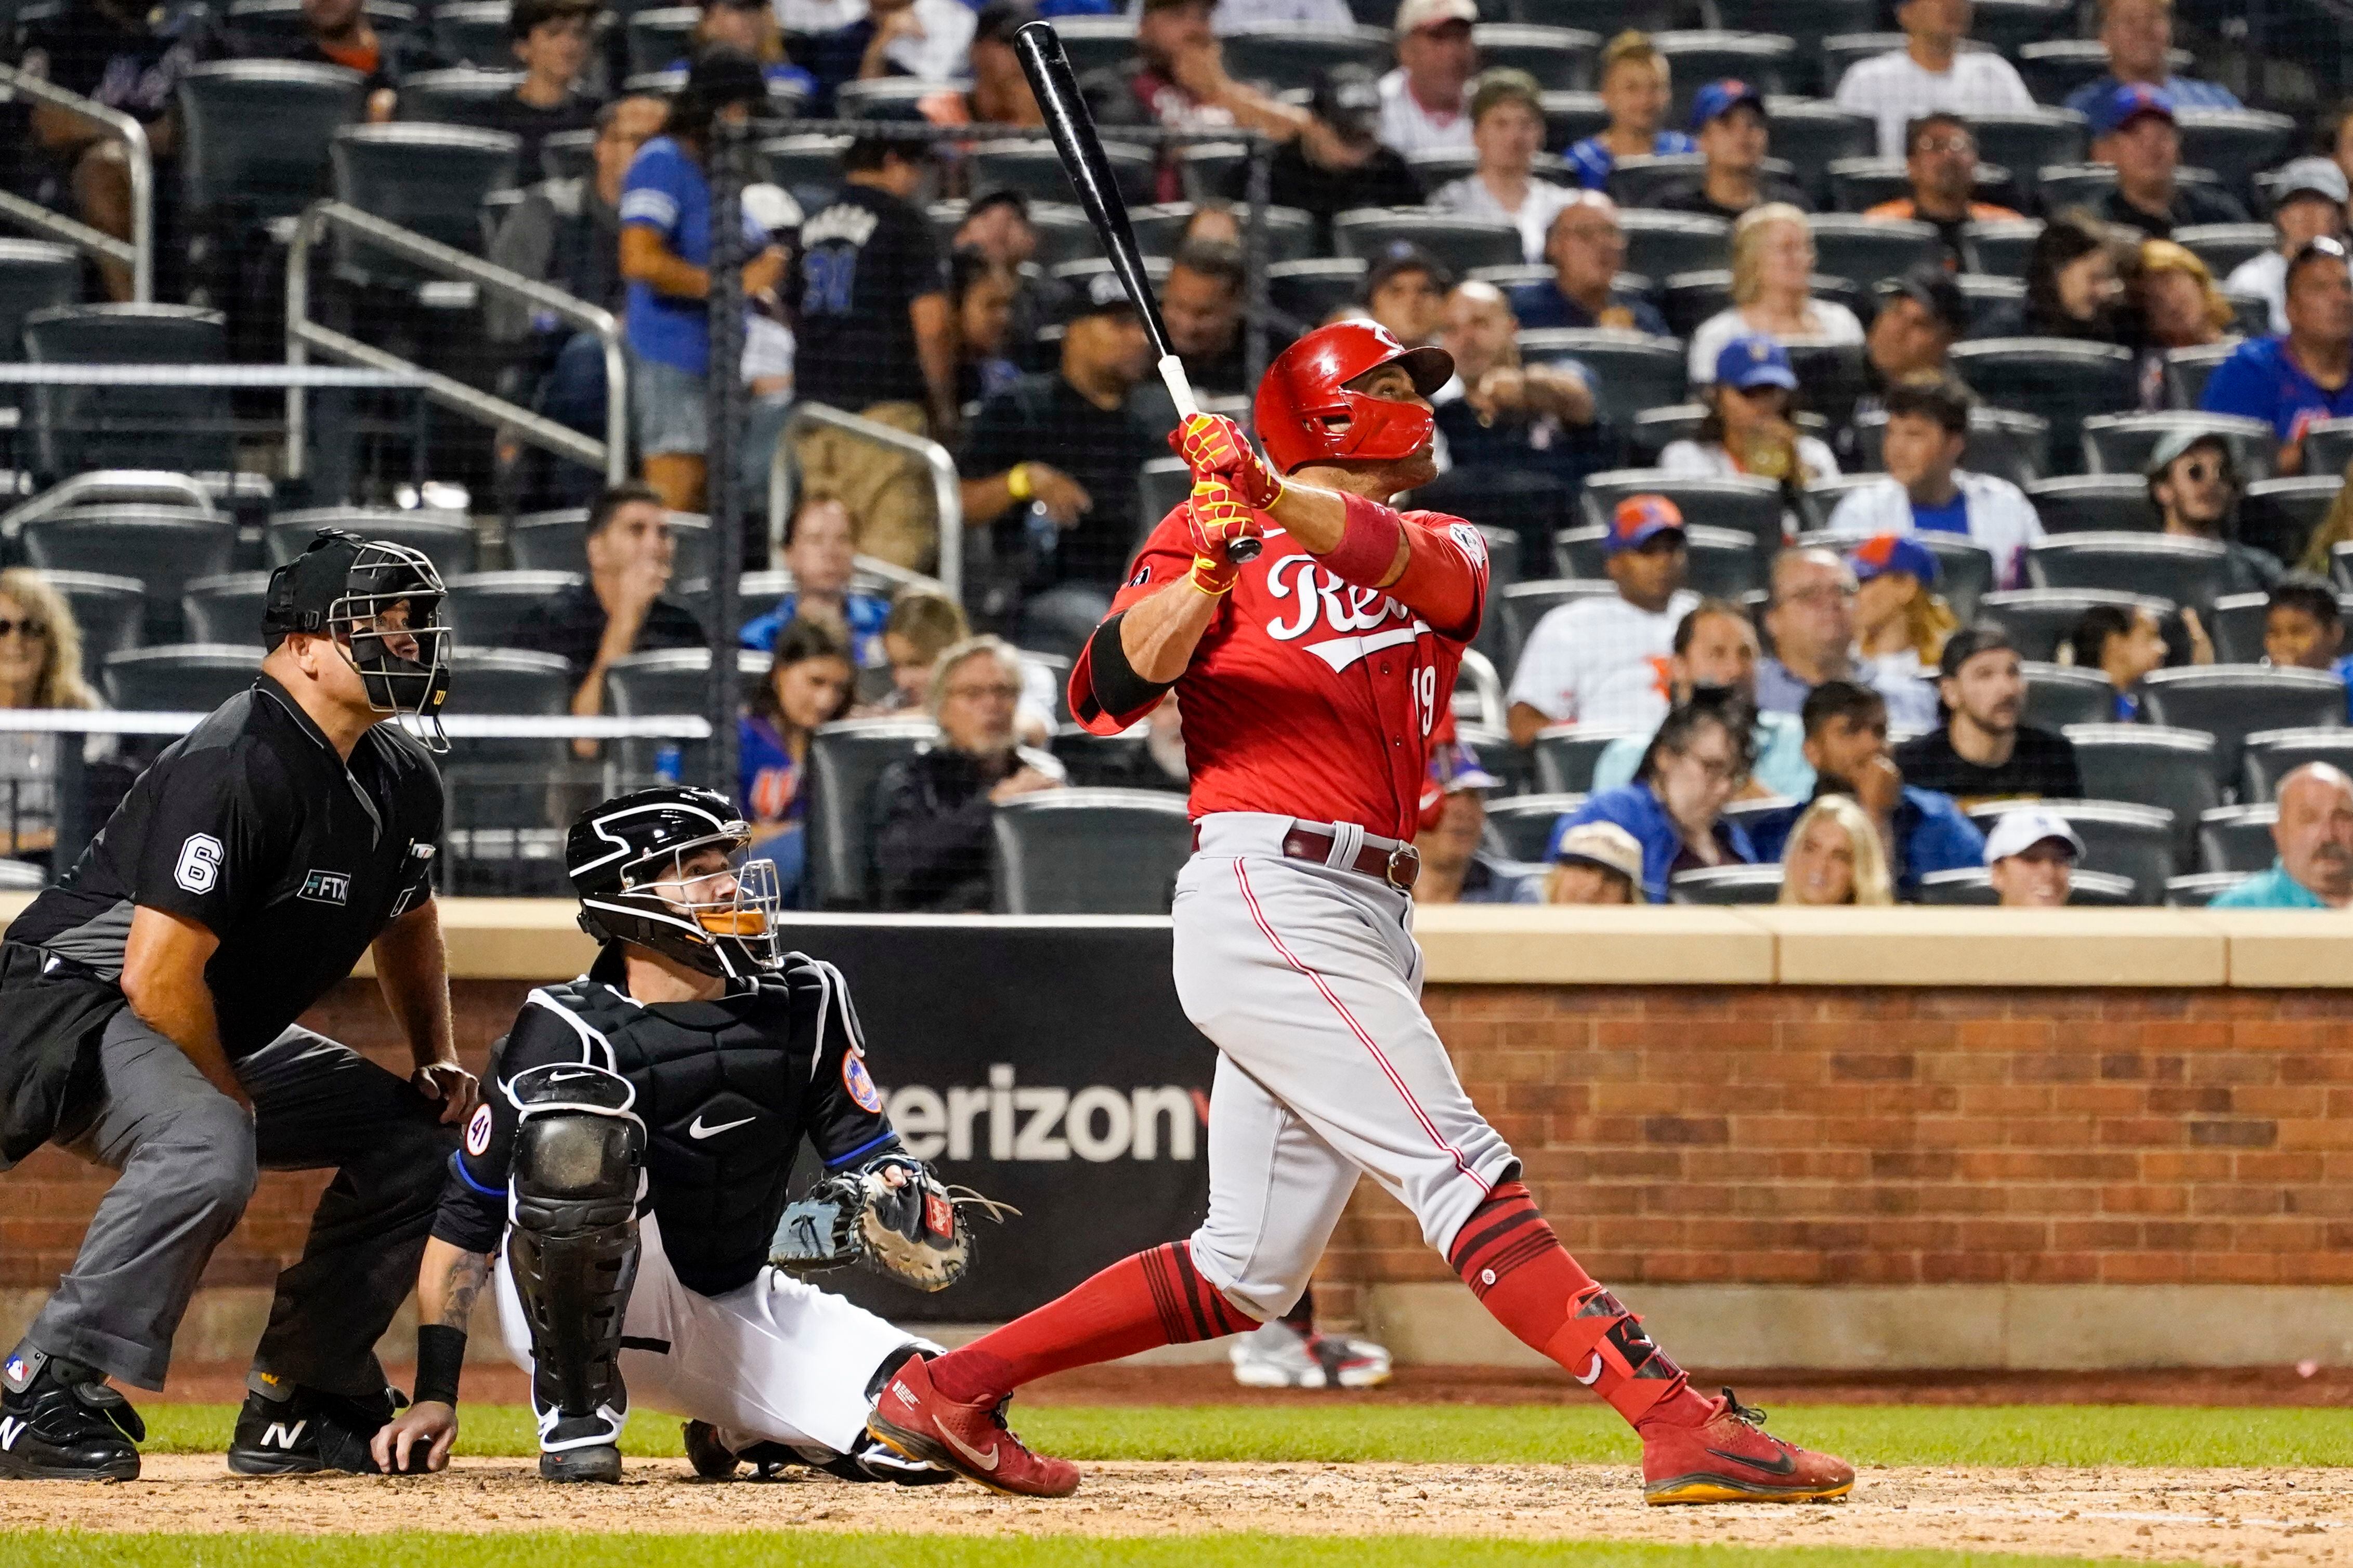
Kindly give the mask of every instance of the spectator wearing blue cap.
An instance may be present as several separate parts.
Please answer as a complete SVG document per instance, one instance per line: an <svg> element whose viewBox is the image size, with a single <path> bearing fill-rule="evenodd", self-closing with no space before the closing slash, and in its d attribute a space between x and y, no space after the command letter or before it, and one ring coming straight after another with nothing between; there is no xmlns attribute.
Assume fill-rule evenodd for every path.
<svg viewBox="0 0 2353 1568"><path fill-rule="evenodd" d="M2303 437L2308 426L2319 420L2353 416L2353 273L2349 273L2347 246L2325 237L2308 242L2289 263L2285 284L2286 333L2246 341L2209 377L2199 404L2203 411L2253 416L2272 425L2281 443L2274 466L2279 475L2298 475L2304 471Z"/></svg>
<svg viewBox="0 0 2353 1568"><path fill-rule="evenodd" d="M1667 668L1676 627L1700 599L1684 586L1688 563L1683 521L1671 500L1656 495L1635 495L1619 501L1603 544L1606 570L1617 593L1579 598L1549 611L1530 632L1512 676L1507 721L1514 744L1527 745L1546 725L1560 722L1638 726L1656 723L1669 708Z"/></svg>
<svg viewBox="0 0 2353 1568"><path fill-rule="evenodd" d="M1655 208L1736 220L1751 209L1768 204L1785 204L1804 212L1811 210L1810 201L1799 187L1763 170L1769 146L1769 126L1760 87L1737 79L1725 79L1703 86L1694 96L1690 120L1697 149L1706 161L1703 175L1667 184L1648 204Z"/></svg>
<svg viewBox="0 0 2353 1568"><path fill-rule="evenodd" d="M2069 93L2065 106L2089 116L2102 97L2120 85L2141 84L2161 89L2181 108L2235 110L2243 106L2234 94L2220 84L2175 75L2169 58L2172 43L2172 0L2106 0L2099 8L2099 38L2108 52L2109 70Z"/></svg>
<svg viewBox="0 0 2353 1568"><path fill-rule="evenodd" d="M1909 784L1889 749L1889 713L1880 692L1850 680L1831 680L1809 692L1802 711L1806 756L1819 777L1813 796L1850 795L1871 821L1888 860L1899 900L1916 899L1922 877L1932 872L1978 867L1984 853L1984 837L1948 794ZM1761 859L1780 859L1807 805L1801 802L1763 816L1751 824L1753 846Z"/></svg>
<svg viewBox="0 0 2353 1568"><path fill-rule="evenodd" d="M2254 294L2268 301L2271 331L2275 333L2286 331L2285 276L2288 261L2310 240L2321 237L2344 239L2348 202L2353 202L2353 193L2344 171L2331 158L2313 156L2293 160L2283 167L2271 189L2275 246L2233 268L2224 283L2228 292Z"/></svg>
<svg viewBox="0 0 2353 1568"><path fill-rule="evenodd" d="M1838 301L1815 297L1810 292L1817 254L1806 215L1796 206L1775 202L1750 210L1735 224L1732 249L1731 306L1706 320L1694 333L1688 349L1687 375L1696 388L1715 382L1719 358L1736 338L1761 334L1784 343L1863 344L1866 334L1853 312Z"/></svg>
<svg viewBox="0 0 2353 1568"><path fill-rule="evenodd" d="M1477 751L1466 742L1456 741L1432 746L1430 767L1430 787L1440 793L1434 817L1415 837L1422 866L1413 894L1415 903L1541 903L1543 890L1537 878L1484 852L1485 793L1499 786L1501 781L1482 768Z"/></svg>
<svg viewBox="0 0 2353 1568"><path fill-rule="evenodd" d="M2021 77L2006 59L1989 49L1964 47L1973 11L1970 0L1905 0L1895 7L1895 18L1906 36L1906 47L1857 62L1843 74L1834 95L1839 108L1873 117L1879 128L1879 155L1892 160L1903 157L1905 127L1913 117L1941 109L1966 116L2028 110L2037 107Z"/></svg>
<svg viewBox="0 0 2353 1568"><path fill-rule="evenodd" d="M1552 858L1556 859L1571 831L1593 821L1613 824L1630 834L1642 849L1642 889L1648 902L1665 903L1672 877L1682 871L1757 862L1758 855L1746 830L1722 815L1749 774L1754 760L1746 704L1732 693L1718 689L1669 710L1651 741L1633 783L1590 795L1580 807L1564 815L1555 827Z"/></svg>
<svg viewBox="0 0 2353 1568"><path fill-rule="evenodd" d="M1799 432L1791 421L1797 380L1785 350L1772 337L1746 333L1728 342L1715 358L1704 398L1708 410L1694 438L1671 442L1661 454L1660 468L1670 474L1713 477L1745 475L1772 479L1782 486L1789 502L1788 521L1795 528L1797 499L1812 481L1839 477L1841 469L1829 447L1818 437Z"/></svg>
<svg viewBox="0 0 2353 1568"><path fill-rule="evenodd" d="M2023 586L2026 549L2045 536L2036 510L2023 492L2007 479L1959 468L1967 452L1971 399L1966 389L1948 376L1898 384L1885 393L1886 423L1883 441L1884 478L1848 491L1831 512L1828 527L1841 534L1864 536L1938 532L1959 536L1989 551L2002 586Z"/></svg>
<svg viewBox="0 0 2353 1568"><path fill-rule="evenodd" d="M1891 723L1908 731L1923 731L1935 725L1937 701L1930 679L1947 639L1959 621L1936 589L1942 574L1935 554L1914 539L1889 532L1871 537L1850 552L1846 560L1857 584L1853 615L1860 669L1865 681L1886 699Z"/></svg>
<svg viewBox="0 0 2353 1568"><path fill-rule="evenodd" d="M1574 142L1564 156L1572 173L1588 190L1605 190L1619 157L1689 154L1700 149L1690 134L1662 126L1672 92L1670 63L1646 33L1630 28L1612 37L1601 52L1597 89L1610 121L1605 131Z"/></svg>
<svg viewBox="0 0 2353 1568"><path fill-rule="evenodd" d="M2169 238L2176 226L2247 221L2246 212L2235 199L2206 186L2179 181L2180 145L2174 99L2160 89L2133 82L2116 87L2095 103L2090 114L2093 162L2113 165L2117 174L2117 185L2100 202L2100 213L2108 222L2135 228L2152 238Z"/></svg>
<svg viewBox="0 0 2353 1568"><path fill-rule="evenodd" d="M1671 702L1688 703L1700 691L1721 689L1736 692L1753 708L1759 654L1758 636L1746 609L1729 599L1704 598L1677 623L1669 666ZM1803 755L1803 731L1795 715L1778 711L1757 711L1752 725L1756 760L1745 795L1803 798L1812 791L1815 774ZM1647 726L1610 742L1597 761L1590 787L1598 791L1632 782L1655 731Z"/></svg>

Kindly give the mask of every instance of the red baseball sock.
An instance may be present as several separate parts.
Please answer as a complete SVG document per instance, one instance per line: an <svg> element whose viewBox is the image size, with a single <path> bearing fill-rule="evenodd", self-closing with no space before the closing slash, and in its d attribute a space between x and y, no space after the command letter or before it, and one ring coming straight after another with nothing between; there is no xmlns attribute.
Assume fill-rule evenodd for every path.
<svg viewBox="0 0 2353 1568"><path fill-rule="evenodd" d="M1633 1315L1589 1277L1564 1248L1522 1182L1499 1184L1458 1233L1448 1259L1486 1309L1517 1338L1567 1370L1580 1383L1592 1389L1633 1426L1656 1418L1684 1426L1704 1418L1713 1406L1690 1390L1683 1372L1647 1337Z"/></svg>
<svg viewBox="0 0 2353 1568"><path fill-rule="evenodd" d="M1213 1339L1258 1326L1198 1274L1186 1242L1164 1245L1113 1264L1060 1298L929 1363L931 1384L948 1399L966 1404L999 1399L1019 1385L1052 1373L1115 1359L1157 1346Z"/></svg>

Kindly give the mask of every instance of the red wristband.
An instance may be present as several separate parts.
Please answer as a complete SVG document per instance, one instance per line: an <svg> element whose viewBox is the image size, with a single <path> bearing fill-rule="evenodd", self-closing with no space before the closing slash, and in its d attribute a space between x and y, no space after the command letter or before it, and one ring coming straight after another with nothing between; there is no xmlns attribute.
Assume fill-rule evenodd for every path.
<svg viewBox="0 0 2353 1568"><path fill-rule="evenodd" d="M1404 519L1396 510L1344 491L1345 523L1341 539L1330 552L1319 557L1321 564L1345 581L1369 588L1378 587L1394 563L1404 528Z"/></svg>

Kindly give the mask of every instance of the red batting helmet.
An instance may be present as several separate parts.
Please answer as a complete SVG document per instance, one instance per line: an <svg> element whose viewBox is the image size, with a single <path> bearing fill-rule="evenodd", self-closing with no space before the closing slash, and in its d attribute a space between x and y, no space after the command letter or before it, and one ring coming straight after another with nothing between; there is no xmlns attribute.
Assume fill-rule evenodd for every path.
<svg viewBox="0 0 2353 1568"><path fill-rule="evenodd" d="M1374 397L1347 390L1347 383L1392 362L1403 363L1421 396L1430 397L1453 375L1453 361L1446 351L1432 345L1409 350L1385 328L1367 321L1346 321L1311 331L1275 360L1261 383L1255 400L1256 432L1275 468L1283 475L1318 459L1397 460L1412 456L1431 437L1434 418L1427 407Z"/></svg>

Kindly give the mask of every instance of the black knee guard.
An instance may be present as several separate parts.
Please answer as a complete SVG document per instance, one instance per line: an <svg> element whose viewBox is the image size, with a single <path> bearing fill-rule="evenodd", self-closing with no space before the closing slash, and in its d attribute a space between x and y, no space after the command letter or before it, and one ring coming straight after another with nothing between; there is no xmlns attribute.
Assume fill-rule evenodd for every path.
<svg viewBox="0 0 2353 1568"><path fill-rule="evenodd" d="M643 1126L628 1110L635 1093L627 1080L595 1067L566 1065L529 1069L506 1087L520 1116L512 1164L512 1223L507 1249L513 1280L531 1328L534 1365L533 1393L544 1451L610 1442L617 1436L628 1405L617 1361L640 1247L636 1205L644 1158Z"/></svg>

